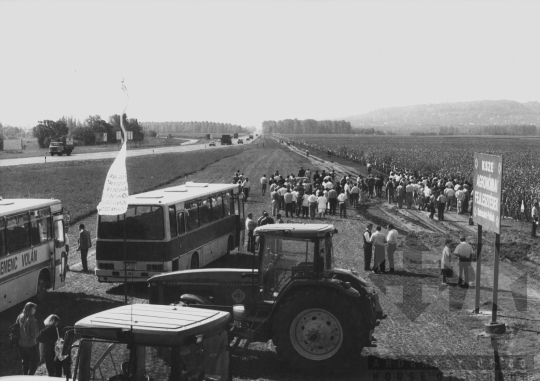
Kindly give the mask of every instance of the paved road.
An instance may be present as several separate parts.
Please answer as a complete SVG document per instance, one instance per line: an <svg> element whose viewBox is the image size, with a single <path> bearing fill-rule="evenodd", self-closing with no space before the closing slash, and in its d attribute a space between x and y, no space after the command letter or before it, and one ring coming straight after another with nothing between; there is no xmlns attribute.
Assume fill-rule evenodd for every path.
<svg viewBox="0 0 540 381"><path fill-rule="evenodd" d="M0 167L7 166L13 166L35 164L51 163L73 161L90 160L111 159L115 158L119 151L109 151L107 152L72 154L71 156L47 156L31 157L12 159L4 159L0 160ZM130 157L140 156L156 154L171 153L186 152L207 149L212 149L230 147L228 146L221 146L218 142L215 147L210 147L208 143L202 144L192 144L198 140L191 140L184 143L180 146L139 149L127 149L127 156ZM248 144L254 140L247 141L244 139L244 144ZM233 146L237 145L236 140L233 141Z"/></svg>

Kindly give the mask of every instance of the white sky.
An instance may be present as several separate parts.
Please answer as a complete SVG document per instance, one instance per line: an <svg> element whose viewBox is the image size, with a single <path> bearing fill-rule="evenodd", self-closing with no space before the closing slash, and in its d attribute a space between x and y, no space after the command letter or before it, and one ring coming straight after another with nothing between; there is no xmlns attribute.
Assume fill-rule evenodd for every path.
<svg viewBox="0 0 540 381"><path fill-rule="evenodd" d="M266 119L305 118L321 119L346 117L383 107L491 99L508 99L522 102L540 100L540 51L537 44L540 33L540 1L296 1L21 1L0 1L0 123L31 128L40 120L72 115L80 119L97 114L104 119L123 110L125 99L120 89L120 81L124 78L131 100L126 113L140 121L180 121L201 120L258 126Z"/></svg>

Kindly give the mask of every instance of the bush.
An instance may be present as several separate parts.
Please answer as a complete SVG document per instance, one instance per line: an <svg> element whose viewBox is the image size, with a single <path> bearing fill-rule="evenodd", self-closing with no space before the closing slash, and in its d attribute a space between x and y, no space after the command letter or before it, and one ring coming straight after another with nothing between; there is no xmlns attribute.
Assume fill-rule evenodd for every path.
<svg viewBox="0 0 540 381"><path fill-rule="evenodd" d="M149 137L157 137L157 132L153 130L152 130L148 132Z"/></svg>

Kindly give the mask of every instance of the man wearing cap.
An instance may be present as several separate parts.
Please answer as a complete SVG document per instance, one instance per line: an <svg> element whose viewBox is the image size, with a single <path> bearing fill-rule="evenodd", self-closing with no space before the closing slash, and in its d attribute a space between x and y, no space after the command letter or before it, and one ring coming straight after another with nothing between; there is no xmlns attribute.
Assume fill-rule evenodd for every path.
<svg viewBox="0 0 540 381"><path fill-rule="evenodd" d="M538 201L535 201L532 209L531 216L533 220L532 223L532 237L535 238L536 236L536 230L539 219L539 212L538 208L539 206Z"/></svg>
<svg viewBox="0 0 540 381"><path fill-rule="evenodd" d="M459 259L459 276L458 285L465 288L469 288L469 270L473 249L471 245L466 242L465 236L461 236L460 239L461 243L456 246L454 253Z"/></svg>
<svg viewBox="0 0 540 381"><path fill-rule="evenodd" d="M364 245L363 244L364 256L364 270L366 271L370 271L371 269L372 245L371 239L372 233L371 233L373 226L373 224L369 223L366 228L366 230L363 235Z"/></svg>

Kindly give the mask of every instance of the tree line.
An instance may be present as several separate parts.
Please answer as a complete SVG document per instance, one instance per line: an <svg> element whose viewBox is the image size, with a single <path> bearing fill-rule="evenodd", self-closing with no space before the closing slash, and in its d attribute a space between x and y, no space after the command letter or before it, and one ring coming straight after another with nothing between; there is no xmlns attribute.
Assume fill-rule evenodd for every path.
<svg viewBox="0 0 540 381"><path fill-rule="evenodd" d="M294 119L286 119L277 121L269 120L262 123L263 134L271 134L275 133L288 134L349 134L353 131L350 122L344 121L337 121L327 120L319 121L311 119L302 120Z"/></svg>
<svg viewBox="0 0 540 381"><path fill-rule="evenodd" d="M72 117L62 117L56 121L50 120L39 121L37 126L33 128L33 136L37 138L39 147L44 148L48 147L50 142L60 140L65 137L72 138L76 143L87 145L91 145L96 143L96 134L107 133L107 143L112 143L116 142L116 132L121 131L120 120L120 115L116 114L109 117L108 121L103 120L99 115L90 116L82 122ZM145 134L143 128L136 119L132 118L128 119L125 113L122 115L124 126L127 131L133 131L133 141L143 141Z"/></svg>
<svg viewBox="0 0 540 381"><path fill-rule="evenodd" d="M241 133L246 133L252 130L241 126L228 123L222 123L203 121L191 121L189 122L169 121L167 122L144 122L143 125L146 129L160 133L232 133L236 132Z"/></svg>

